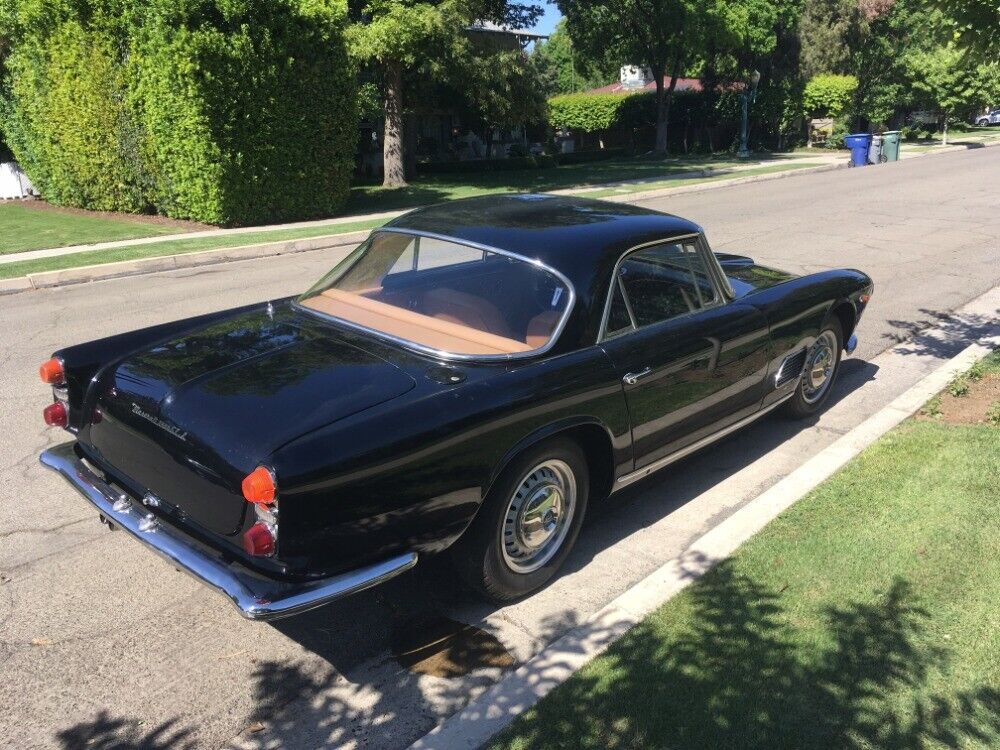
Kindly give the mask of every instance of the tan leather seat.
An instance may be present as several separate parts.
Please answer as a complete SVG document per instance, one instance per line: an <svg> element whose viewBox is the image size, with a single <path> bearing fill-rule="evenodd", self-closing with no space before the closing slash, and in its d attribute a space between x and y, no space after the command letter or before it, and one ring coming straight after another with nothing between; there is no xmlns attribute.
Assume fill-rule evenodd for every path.
<svg viewBox="0 0 1000 750"><path fill-rule="evenodd" d="M561 313L557 311L550 310L541 313L533 317L529 322L526 333L526 339L525 343L532 349L540 348L548 342L554 332L555 328L559 321Z"/></svg>
<svg viewBox="0 0 1000 750"><path fill-rule="evenodd" d="M471 328L507 338L512 338L510 330L498 309L489 301L473 295L446 288L430 290L422 296L422 312L435 318L463 325Z"/></svg>

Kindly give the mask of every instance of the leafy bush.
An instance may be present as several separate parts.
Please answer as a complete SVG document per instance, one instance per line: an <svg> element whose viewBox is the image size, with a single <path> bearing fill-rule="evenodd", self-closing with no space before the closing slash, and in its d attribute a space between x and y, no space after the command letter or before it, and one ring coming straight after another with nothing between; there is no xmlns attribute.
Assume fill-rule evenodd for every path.
<svg viewBox="0 0 1000 750"><path fill-rule="evenodd" d="M835 119L832 127L831 134L823 144L825 148L832 149L842 149L846 148L844 141L845 136L851 134L850 122L848 116L842 116Z"/></svg>
<svg viewBox="0 0 1000 750"><path fill-rule="evenodd" d="M3 109L3 127L10 147L36 187L53 203L98 209L135 212L148 209L135 120L125 101L127 86L123 57L123 31L112 12L117 8L100 5L76 9L38 0L23 0L17 5L16 47L7 61L11 84L9 98Z"/></svg>
<svg viewBox="0 0 1000 750"><path fill-rule="evenodd" d="M512 143L507 150L507 155L512 158L523 158L529 156L528 148L523 143Z"/></svg>
<svg viewBox="0 0 1000 750"><path fill-rule="evenodd" d="M633 98L642 97L643 94L628 95L605 93L596 94L579 93L555 96L549 99L549 121L552 126L585 133L599 132L620 125L623 112Z"/></svg>
<svg viewBox="0 0 1000 750"><path fill-rule="evenodd" d="M807 82L803 94L803 108L807 117L839 117L846 114L851 106L852 100L858 87L858 80L854 76L846 75L823 74L814 77Z"/></svg>
<svg viewBox="0 0 1000 750"><path fill-rule="evenodd" d="M17 38L9 63L13 83L2 123L13 150L42 194L54 202L90 208L136 211L152 209L167 215L219 224L242 224L320 217L335 211L346 200L356 138L355 83L341 33L347 10L341 0L146 0L141 4L126 0L18 0Z"/></svg>

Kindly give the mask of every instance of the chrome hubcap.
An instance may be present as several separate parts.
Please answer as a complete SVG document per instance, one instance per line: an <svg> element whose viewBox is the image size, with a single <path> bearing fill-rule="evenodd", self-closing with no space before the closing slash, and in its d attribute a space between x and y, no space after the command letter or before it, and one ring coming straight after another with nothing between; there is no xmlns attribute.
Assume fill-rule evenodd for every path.
<svg viewBox="0 0 1000 750"><path fill-rule="evenodd" d="M802 377L802 390L804 400L808 403L814 403L820 399L829 387L837 360L837 344L836 337L832 331L826 330L820 336L810 349L807 356L806 363Z"/></svg>
<svg viewBox="0 0 1000 750"><path fill-rule="evenodd" d="M576 482L572 471L564 461L550 460L535 467L523 478L509 501L501 534L501 547L505 563L517 573L530 573L545 565L559 549L567 533L575 511L576 499Z"/></svg>

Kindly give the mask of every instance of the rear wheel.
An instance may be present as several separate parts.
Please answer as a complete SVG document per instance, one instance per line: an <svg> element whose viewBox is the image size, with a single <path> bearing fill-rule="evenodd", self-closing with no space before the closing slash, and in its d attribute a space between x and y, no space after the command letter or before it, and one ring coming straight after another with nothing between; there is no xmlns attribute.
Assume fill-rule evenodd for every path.
<svg viewBox="0 0 1000 750"><path fill-rule="evenodd" d="M803 371L793 395L786 403L785 411L790 417L805 418L818 412L829 397L839 369L843 344L843 332L838 320L828 322L808 351Z"/></svg>
<svg viewBox="0 0 1000 750"><path fill-rule="evenodd" d="M516 458L494 483L472 525L455 545L453 557L459 573L475 591L494 601L510 601L530 594L542 587L554 576L574 544L585 514L589 490L588 473L583 452L576 443L565 439L554 439L535 446Z"/></svg>

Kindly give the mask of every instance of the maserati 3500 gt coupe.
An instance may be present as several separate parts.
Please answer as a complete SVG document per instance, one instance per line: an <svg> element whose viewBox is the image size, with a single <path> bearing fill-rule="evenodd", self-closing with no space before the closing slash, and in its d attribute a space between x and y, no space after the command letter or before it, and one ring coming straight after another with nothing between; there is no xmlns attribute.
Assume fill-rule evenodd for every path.
<svg viewBox="0 0 1000 750"><path fill-rule="evenodd" d="M45 451L40 460L75 487L111 528L118 528L231 599L244 616L261 620L291 615L380 583L413 567L420 557L447 551L467 584L489 599L506 602L535 592L553 577L573 547L589 504L614 501L614 493L779 407L790 416L807 417L824 406L874 287L869 276L851 269L798 276L758 265L748 257L712 252L700 226L680 218L629 205L544 195L471 198L412 211L379 228L305 293L125 333L60 349L41 366L41 378L54 392L43 419L69 432L70 441Z"/></svg>

